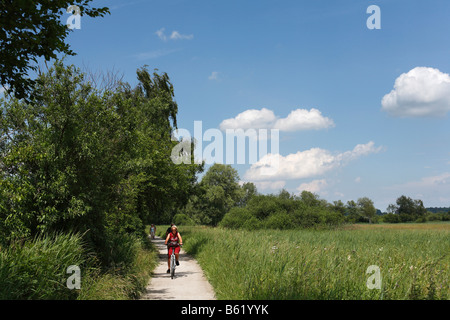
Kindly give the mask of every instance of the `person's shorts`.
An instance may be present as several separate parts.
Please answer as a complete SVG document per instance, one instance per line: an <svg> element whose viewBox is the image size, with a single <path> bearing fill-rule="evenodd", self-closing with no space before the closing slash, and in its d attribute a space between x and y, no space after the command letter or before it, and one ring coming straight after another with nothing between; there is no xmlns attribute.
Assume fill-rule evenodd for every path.
<svg viewBox="0 0 450 320"><path fill-rule="evenodd" d="M180 250L180 246L175 246L177 247L169 247L168 253L169 257L172 253L172 250L175 249L175 254L178 254Z"/></svg>

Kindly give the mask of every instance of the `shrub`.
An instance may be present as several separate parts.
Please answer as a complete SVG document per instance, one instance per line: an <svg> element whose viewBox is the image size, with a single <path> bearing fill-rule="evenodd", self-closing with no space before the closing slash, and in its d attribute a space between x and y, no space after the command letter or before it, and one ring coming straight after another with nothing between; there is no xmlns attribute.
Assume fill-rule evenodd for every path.
<svg viewBox="0 0 450 320"><path fill-rule="evenodd" d="M389 213L383 216L383 222L390 223L399 223L400 221L399 216L395 214L391 213Z"/></svg>
<svg viewBox="0 0 450 320"><path fill-rule="evenodd" d="M296 226L295 222L291 216L285 211L280 211L269 216L264 222L264 226L269 229L278 229L282 230L295 228Z"/></svg>
<svg viewBox="0 0 450 320"><path fill-rule="evenodd" d="M262 220L266 218L278 210L280 206L278 199L272 195L258 195L250 199L248 204L246 207L252 215L258 219L258 220Z"/></svg>
<svg viewBox="0 0 450 320"><path fill-rule="evenodd" d="M178 213L180 214L176 214L173 219L173 223L177 225L195 225L195 223L193 219L188 216L189 215Z"/></svg>
<svg viewBox="0 0 450 320"><path fill-rule="evenodd" d="M222 220L219 225L226 228L235 229L244 228L248 224L253 224L258 223L258 220L254 217L251 214L247 209L238 207L234 207L226 214Z"/></svg>
<svg viewBox="0 0 450 320"><path fill-rule="evenodd" d="M129 269L133 264L137 255L141 245L140 241L136 235L122 234L111 233L107 234L106 248L103 259L106 263L105 267L108 270L120 274L125 274L130 271Z"/></svg>

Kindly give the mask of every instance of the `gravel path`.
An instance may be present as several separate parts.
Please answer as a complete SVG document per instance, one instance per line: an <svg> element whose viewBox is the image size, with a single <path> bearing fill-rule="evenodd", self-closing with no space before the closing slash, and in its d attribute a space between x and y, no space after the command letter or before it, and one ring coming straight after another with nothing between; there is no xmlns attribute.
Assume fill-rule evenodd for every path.
<svg viewBox="0 0 450 320"><path fill-rule="evenodd" d="M171 280L170 274L166 273L168 268L167 261L167 248L164 243L164 240L156 237L153 242L159 251L160 262L153 272L153 276L146 288L146 292L141 296L141 300L216 300L215 295L212 287L205 277L201 268L194 258L190 256L181 248L179 258L180 265L176 267L175 278Z"/></svg>

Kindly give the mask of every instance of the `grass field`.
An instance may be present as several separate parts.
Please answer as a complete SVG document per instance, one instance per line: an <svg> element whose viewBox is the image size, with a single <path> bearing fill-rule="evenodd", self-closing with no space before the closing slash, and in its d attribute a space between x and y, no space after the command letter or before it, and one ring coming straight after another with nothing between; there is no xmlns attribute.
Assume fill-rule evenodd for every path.
<svg viewBox="0 0 450 320"><path fill-rule="evenodd" d="M277 299L350 299L355 300L378 299L450 299L449 279L450 275L450 223L427 223L425 224L401 224L353 225L337 230L319 231L307 230L277 231L273 230L247 231L200 227L180 227L186 250L195 255L213 286L219 299L260 299L264 300ZM381 289L368 289L367 282L372 273L366 273L368 267L373 265L379 267L381 278Z"/></svg>

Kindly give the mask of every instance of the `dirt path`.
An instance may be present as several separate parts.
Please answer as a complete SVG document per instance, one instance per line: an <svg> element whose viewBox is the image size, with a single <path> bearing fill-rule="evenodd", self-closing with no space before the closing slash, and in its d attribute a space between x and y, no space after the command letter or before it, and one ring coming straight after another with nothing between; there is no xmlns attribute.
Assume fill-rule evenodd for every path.
<svg viewBox="0 0 450 320"><path fill-rule="evenodd" d="M153 272L153 277L147 286L146 291L142 296L140 300L216 300L215 295L212 287L205 277L201 268L194 258L190 256L181 248L179 259L180 264L176 269L175 278L171 280L170 274L166 273L168 268L167 261L167 248L164 244L164 240L160 238L156 238L152 241L158 249L160 262Z"/></svg>

